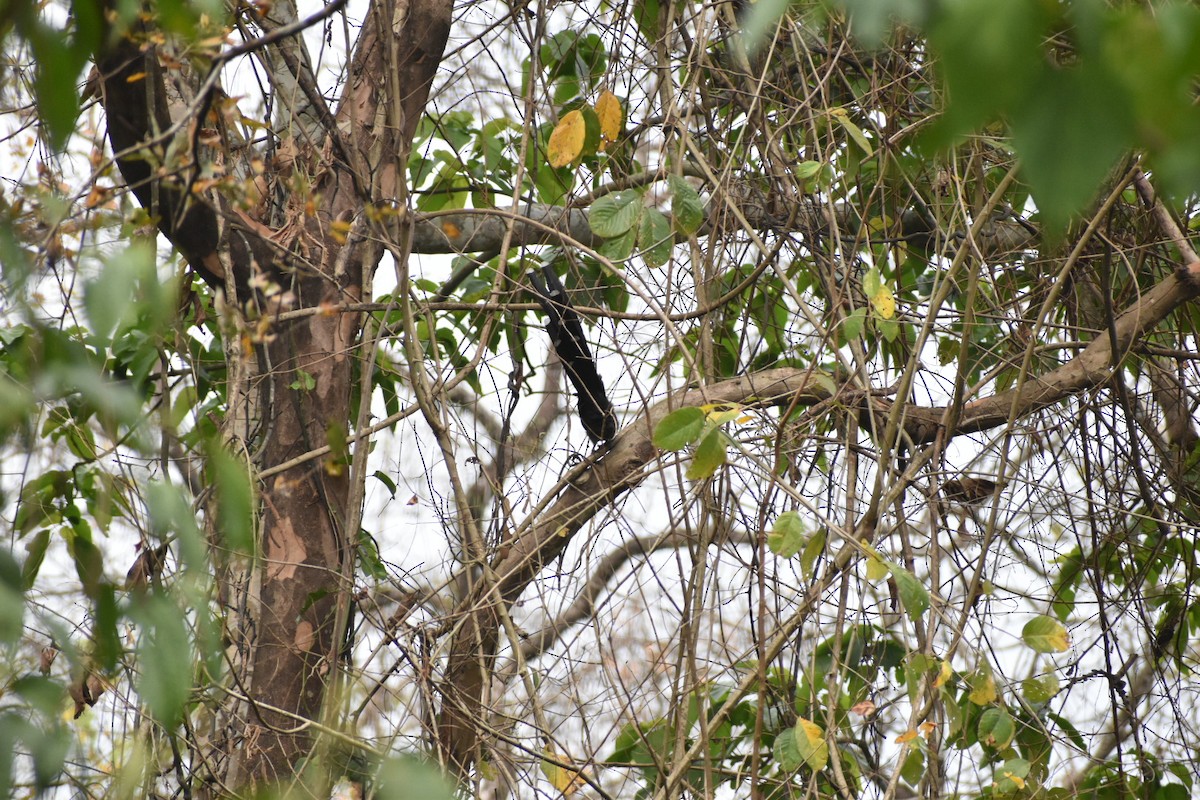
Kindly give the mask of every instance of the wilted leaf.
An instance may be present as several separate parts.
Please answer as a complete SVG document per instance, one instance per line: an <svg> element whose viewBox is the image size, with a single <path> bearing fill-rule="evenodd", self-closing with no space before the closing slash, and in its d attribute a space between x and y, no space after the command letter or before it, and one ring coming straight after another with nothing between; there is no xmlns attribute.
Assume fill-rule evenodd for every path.
<svg viewBox="0 0 1200 800"><path fill-rule="evenodd" d="M585 784L579 771L560 766L559 762L566 762L566 757L559 754L552 748L548 747L544 750L545 757L541 762L540 767L542 772L553 786L565 797L570 797Z"/></svg>
<svg viewBox="0 0 1200 800"><path fill-rule="evenodd" d="M881 286L878 292L871 297L871 304L882 318L889 321L895 315L896 305L894 296L890 288L886 286Z"/></svg>
<svg viewBox="0 0 1200 800"><path fill-rule="evenodd" d="M574 110L563 116L550 135L547 146L547 160L550 166L557 168L567 166L580 157L583 151L586 137L586 123L582 114L579 110Z"/></svg>
<svg viewBox="0 0 1200 800"><path fill-rule="evenodd" d="M595 112L598 118L600 127L600 134L605 143L614 142L619 136L624 126L624 114L619 100L611 91L605 90L600 95L595 104Z"/></svg>
<svg viewBox="0 0 1200 800"><path fill-rule="evenodd" d="M798 753L808 767L815 772L823 769L828 763L829 755L827 742L825 741L823 729L815 723L801 717L794 728L795 746Z"/></svg>
<svg viewBox="0 0 1200 800"><path fill-rule="evenodd" d="M982 706L994 703L998 698L994 677L987 668L976 673L970 681L971 689L968 698L971 703Z"/></svg>

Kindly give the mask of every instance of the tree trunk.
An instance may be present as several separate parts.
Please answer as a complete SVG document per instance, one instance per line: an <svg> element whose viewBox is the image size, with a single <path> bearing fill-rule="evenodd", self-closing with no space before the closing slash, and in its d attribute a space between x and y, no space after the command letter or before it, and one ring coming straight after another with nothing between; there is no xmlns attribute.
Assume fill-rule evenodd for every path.
<svg viewBox="0 0 1200 800"><path fill-rule="evenodd" d="M339 445L352 431L350 400L361 314L320 310L358 301L384 250L379 243L391 231L373 230L364 210L404 207L403 165L449 33L450 0L379 1L368 12L350 65L349 78L336 113L326 108L305 58L295 58L296 39L274 63L298 72L289 87L309 87L305 101L288 107L300 122L279 126L284 132L308 131L308 136L282 136L264 183L269 201L247 211L234 206L217 190L198 192L196 179L204 170L235 171L234 158L248 159L220 144L211 155L196 146L213 107L212 93L192 98L173 146L160 135L175 123L167 104L168 69L162 66L149 22L115 38L97 62L111 145L122 175L167 239L215 290L238 296L229 310L240 319L226 330L229 376L246 375L247 386L230 385L230 422L246 411L233 400L238 391L252 395L256 426L238 421L233 445L258 453L250 467L259 477L260 532L257 556L240 569L231 561L219 577L231 650L228 698L211 731L212 782L220 791L261 782L290 779L314 744L313 723L333 717L322 707L344 650L359 509L351 508L350 456ZM333 442L331 452L319 458L303 456ZM279 321L279 312L315 311ZM311 135L313 118L323 123L318 137ZM289 21L258 21L269 30ZM302 183L313 187L307 194L292 191ZM256 49L266 50L279 43L262 41ZM258 439L244 440L255 426Z"/></svg>

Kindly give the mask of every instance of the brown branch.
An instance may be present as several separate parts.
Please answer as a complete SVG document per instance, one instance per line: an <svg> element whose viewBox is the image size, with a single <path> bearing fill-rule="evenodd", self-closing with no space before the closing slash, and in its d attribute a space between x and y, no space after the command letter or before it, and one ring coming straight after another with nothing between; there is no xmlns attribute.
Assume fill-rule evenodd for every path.
<svg viewBox="0 0 1200 800"><path fill-rule="evenodd" d="M829 398L828 381L818 380L811 371L787 368L768 370L681 393L659 403L618 434L610 450L572 474L549 507L534 510L535 520L501 551L490 569L495 581L466 600L462 625L456 630L444 679L444 701L439 725L440 745L449 762L465 773L479 745L477 729L478 707L498 641L500 614L495 603L511 604L522 594L544 565L559 555L585 523L646 477L646 468L658 455L651 438L656 425L672 409L709 403L733 403L759 407L775 405L804 406ZM967 404L951 436L993 428L1045 408L1075 394L1103 384L1132 344L1162 321L1172 310L1200 295L1200 289L1172 273L1113 321L1114 336L1097 338L1068 363L1017 388ZM928 444L937 438L946 408L906 408L905 431L914 444Z"/></svg>

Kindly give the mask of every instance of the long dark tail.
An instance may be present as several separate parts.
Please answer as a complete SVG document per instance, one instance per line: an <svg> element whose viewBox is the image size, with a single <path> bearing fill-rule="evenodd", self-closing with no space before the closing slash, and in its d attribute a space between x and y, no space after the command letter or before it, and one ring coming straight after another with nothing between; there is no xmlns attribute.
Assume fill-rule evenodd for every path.
<svg viewBox="0 0 1200 800"><path fill-rule="evenodd" d="M618 426L616 416L583 333L580 317L571 305L553 266L547 265L542 268L544 284L535 272L530 274L530 280L538 300L547 317L547 328L553 347L563 364L568 377L575 389L578 400L578 414L584 428L593 442L609 441L615 436Z"/></svg>

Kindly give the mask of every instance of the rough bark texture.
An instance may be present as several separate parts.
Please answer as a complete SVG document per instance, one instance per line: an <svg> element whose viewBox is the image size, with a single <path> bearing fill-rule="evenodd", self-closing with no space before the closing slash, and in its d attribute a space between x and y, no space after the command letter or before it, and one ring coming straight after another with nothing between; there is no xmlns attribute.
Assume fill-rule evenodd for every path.
<svg viewBox="0 0 1200 800"><path fill-rule="evenodd" d="M228 269L243 309L257 307L259 314L360 301L364 281L383 254L374 237L335 235L335 221L359 221L365 206L386 207L404 196L396 178L421 114L449 32L451 4L448 0L383 1L372 4L352 59L349 85L324 141L298 145L294 159L276 159L268 183L284 187L293 172L302 170L314 189L310 197L287 196L271 213L232 210L217 193L202 197L191 190L202 157L193 153L197 121L169 117L162 67L155 47L146 46L145 29L113 37L110 48L96 57L111 142L119 169L136 197L195 271L215 288L225 289ZM229 636L246 648L230 689L244 699L215 736L211 762L221 765L211 777L222 790L259 782L292 778L298 759L312 750L312 721L320 721L328 684L337 667L353 575L347 468L334 455L278 470L259 486L262 517L258 575L224 587L223 597L238 613L240 629ZM352 363L361 322L357 314L309 315L257 326L262 335L252 342L260 372L256 380L262 424L257 470L275 469L329 441L329 426L349 427ZM210 102L199 96L188 113L204 115ZM260 294L264 278L277 285L277 291ZM165 132L179 122L175 146Z"/></svg>

